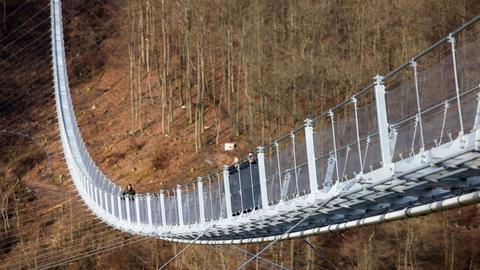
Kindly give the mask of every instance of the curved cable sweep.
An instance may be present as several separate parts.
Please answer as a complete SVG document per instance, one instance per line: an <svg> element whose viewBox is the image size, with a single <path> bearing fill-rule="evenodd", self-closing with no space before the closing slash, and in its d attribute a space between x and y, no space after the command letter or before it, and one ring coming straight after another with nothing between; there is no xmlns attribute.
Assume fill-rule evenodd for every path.
<svg viewBox="0 0 480 270"><path fill-rule="evenodd" d="M122 231L179 242L203 244L236 244L268 241L320 234L417 216L480 202L480 177L478 177L480 140L480 111L476 97L479 91L480 65L478 61L479 39L466 35L470 26L479 21L478 16L465 25L384 77L377 76L374 83L325 113L312 120L306 120L305 126L265 147L259 147L256 153L257 161L243 162L198 179L194 183L154 194L140 194L133 197L123 197L120 188L111 181L96 167L87 150L77 124L70 94L65 57L61 4L61 0L51 0L52 46L56 104L61 140L66 162L75 186L88 208L102 221ZM446 48L451 52L439 61L427 61L427 56ZM407 79L394 78L403 71L411 73ZM463 43L456 42L455 37L466 34Z"/></svg>

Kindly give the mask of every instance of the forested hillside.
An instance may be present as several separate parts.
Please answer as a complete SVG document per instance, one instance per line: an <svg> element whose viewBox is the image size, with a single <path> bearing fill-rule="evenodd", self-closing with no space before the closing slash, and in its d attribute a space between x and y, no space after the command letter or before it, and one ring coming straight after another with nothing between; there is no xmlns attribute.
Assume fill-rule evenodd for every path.
<svg viewBox="0 0 480 270"><path fill-rule="evenodd" d="M260 1L200 0L64 0L64 23L70 81L79 125L94 159L111 179L123 185L131 182L139 192L153 192L191 181L198 176L230 163L235 156L243 157L258 146L266 144L347 98L371 82L376 74L384 74L398 66L480 13L480 2L473 0L416 1L412 0L343 1L285 0ZM474 206L420 218L308 238L320 252L313 250L300 240L283 241L273 247L264 256L291 269L333 269L324 256L328 257L339 269L479 269L480 209ZM23 194L41 184L42 190L51 186L56 192L39 192L33 200L42 200L42 193L50 200L66 197L60 189L69 185L59 154L50 164L60 171L42 174L49 157L38 149L26 148L21 158L3 158L1 178L16 179L7 185L1 185L3 205L13 202L15 194ZM123 269L127 268L154 269L184 246L148 239L146 242L83 258L65 267L71 269ZM200 247L191 248L171 265L171 269L231 269L246 258L231 247ZM15 257L23 245L30 245L39 239L54 239L46 245L61 247L73 239L63 239L61 235L71 223L78 232L90 224L82 224L68 208L66 217L57 215L38 226L43 235L30 242L13 241L0 255ZM45 3L40 1L25 4L23 16L8 17L22 2L3 0L4 11L0 35L9 35L9 24L20 25L23 19L34 14ZM42 116L46 137L56 137L54 119L39 114L48 104L37 102L28 113L28 120L34 122L37 115ZM13 156L11 140L21 144L26 139L2 134L0 152L6 157ZM15 83L8 91L22 84L22 75L0 77ZM223 151L224 142L236 142L238 147L232 152ZM81 245L88 246L96 237L83 234ZM35 130L35 124L26 124L22 129ZM49 153L59 151L59 146L49 146ZM250 245L249 251L257 251L262 245ZM11 217L16 213L1 210L4 216ZM10 227L3 217L6 236ZM252 264L251 269L262 268L262 264Z"/></svg>

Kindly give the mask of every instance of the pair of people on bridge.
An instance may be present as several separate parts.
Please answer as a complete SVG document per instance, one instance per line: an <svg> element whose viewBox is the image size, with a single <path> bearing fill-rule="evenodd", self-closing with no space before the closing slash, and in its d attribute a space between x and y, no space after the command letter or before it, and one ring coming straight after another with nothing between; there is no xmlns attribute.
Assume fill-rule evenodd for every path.
<svg viewBox="0 0 480 270"><path fill-rule="evenodd" d="M122 190L122 199L128 198L133 201L136 193L134 189L133 188L132 184L128 184L126 188Z"/></svg>
<svg viewBox="0 0 480 270"><path fill-rule="evenodd" d="M228 167L229 175L232 175L240 171L249 167L250 165L257 164L257 160L255 155L253 153L249 153L248 158L248 159L240 163L238 157L235 157L232 165Z"/></svg>
<svg viewBox="0 0 480 270"><path fill-rule="evenodd" d="M228 167L230 191L231 191L232 216L236 216L250 212L259 208L259 196L260 192L259 187L259 177L257 161L256 157L253 153L249 153L248 158L241 163L237 157L234 158L234 163Z"/></svg>

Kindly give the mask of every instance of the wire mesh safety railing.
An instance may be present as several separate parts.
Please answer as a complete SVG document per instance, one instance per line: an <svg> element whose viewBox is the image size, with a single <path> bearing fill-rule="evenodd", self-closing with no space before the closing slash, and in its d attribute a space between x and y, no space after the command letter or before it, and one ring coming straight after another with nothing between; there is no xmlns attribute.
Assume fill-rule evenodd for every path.
<svg viewBox="0 0 480 270"><path fill-rule="evenodd" d="M395 133L396 141L393 151L393 161L401 160L455 139L466 132L470 132L474 129L477 106L478 86L480 70L480 60L477 53L480 48L478 26L472 26L471 31L457 32L457 38L451 35L439 43L428 52L412 59L409 64L394 72L385 80L388 118L392 128L391 132Z"/></svg>

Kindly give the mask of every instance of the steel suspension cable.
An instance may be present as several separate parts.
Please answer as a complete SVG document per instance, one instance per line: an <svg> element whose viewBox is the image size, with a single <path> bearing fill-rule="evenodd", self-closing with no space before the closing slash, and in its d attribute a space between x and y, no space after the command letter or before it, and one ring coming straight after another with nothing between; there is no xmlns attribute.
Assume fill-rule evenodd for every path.
<svg viewBox="0 0 480 270"><path fill-rule="evenodd" d="M311 248L315 251L336 270L340 270L339 269L325 254L318 249L306 239L304 237L303 240L304 244L305 243Z"/></svg>
<svg viewBox="0 0 480 270"><path fill-rule="evenodd" d="M297 222L288 229L281 235L276 237L276 239L270 243L261 250L258 252L251 258L237 268L235 269L239 270L244 268L251 262L255 259L257 258L257 256L261 254L267 250L273 245L277 242L282 239L293 230L304 222L308 219L319 210L331 201L339 196L340 195L336 195L324 201L311 212Z"/></svg>
<svg viewBox="0 0 480 270"><path fill-rule="evenodd" d="M24 25L30 21L38 15L42 13L46 9L50 7L50 4L47 4L46 6L41 9L27 20L22 23L22 24L14 29L13 32L11 32L1 39L0 40L0 44L5 41L8 37L14 33ZM4 47L0 48L0 49L4 49L2 48Z"/></svg>
<svg viewBox="0 0 480 270"><path fill-rule="evenodd" d="M215 225L210 225L191 242L186 245L181 251L176 254L160 267L158 270L164 269L168 264L174 260L179 256L187 249L191 246L197 241Z"/></svg>

